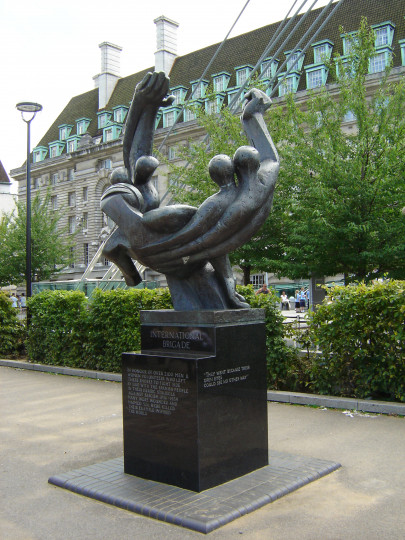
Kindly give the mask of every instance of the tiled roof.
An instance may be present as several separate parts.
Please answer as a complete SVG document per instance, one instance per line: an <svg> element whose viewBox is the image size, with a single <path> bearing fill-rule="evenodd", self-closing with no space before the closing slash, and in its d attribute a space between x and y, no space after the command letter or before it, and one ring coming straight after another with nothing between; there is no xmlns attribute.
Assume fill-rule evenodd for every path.
<svg viewBox="0 0 405 540"><path fill-rule="evenodd" d="M316 38L316 42L327 39L334 43L333 53L343 53L340 26L347 32L358 30L362 16L366 16L370 25L391 21L395 24L393 66L401 66L401 56L397 41L405 38L405 0L345 0ZM248 64L255 65L280 23L274 23L227 40L220 53L212 65L206 79L210 80L210 75L223 71L228 71L231 75L228 87L236 86L235 72L234 67ZM81 117L92 118L88 131L92 137L102 132L97 129L98 90L94 89L71 99L37 146L41 146L58 139L59 135L58 126L66 123L75 125L75 121ZM190 88L190 81L198 80L220 44L213 45L176 58L170 74L171 88L180 85ZM110 110L116 106L122 105L129 106L135 86L152 67L142 71L120 79L117 83L106 109ZM286 51L292 49L314 21L323 8L312 11L297 33L293 34L282 50ZM311 47L306 53L304 65L313 63L313 52ZM298 90L305 89L305 77L302 75ZM281 62L286 58L282 53L277 56ZM334 7L334 3L328 9L328 14ZM319 24L327 17L324 16Z"/></svg>
<svg viewBox="0 0 405 540"><path fill-rule="evenodd" d="M7 174L1 161L0 162L0 184L10 184L11 182Z"/></svg>

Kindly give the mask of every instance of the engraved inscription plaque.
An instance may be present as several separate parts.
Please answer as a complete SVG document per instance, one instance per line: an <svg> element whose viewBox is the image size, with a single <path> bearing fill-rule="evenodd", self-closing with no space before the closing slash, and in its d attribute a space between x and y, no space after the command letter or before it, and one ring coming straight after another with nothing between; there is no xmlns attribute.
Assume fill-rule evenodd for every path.
<svg viewBox="0 0 405 540"><path fill-rule="evenodd" d="M129 368L127 371L127 386L128 390L127 399L128 410L129 414L135 414L143 416L150 414L158 414L169 415L176 410L180 395L188 394L188 389L184 386L188 378L188 374L180 373L175 373L159 370L143 370L135 368Z"/></svg>
<svg viewBox="0 0 405 540"><path fill-rule="evenodd" d="M141 330L141 334L142 350L161 350L167 352L173 351L178 352L215 352L215 336L213 328L207 327L161 326L142 325Z"/></svg>

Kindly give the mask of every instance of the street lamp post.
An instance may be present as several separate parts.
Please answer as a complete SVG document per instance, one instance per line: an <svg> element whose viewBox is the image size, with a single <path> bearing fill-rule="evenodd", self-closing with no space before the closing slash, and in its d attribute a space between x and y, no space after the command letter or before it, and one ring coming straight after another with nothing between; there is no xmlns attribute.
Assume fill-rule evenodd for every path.
<svg viewBox="0 0 405 540"><path fill-rule="evenodd" d="M30 166L30 125L36 114L38 112L42 110L42 105L30 102L21 102L16 105L17 110L21 112L22 119L27 125L27 149L26 172L26 296L27 298L31 297L32 291L32 281L31 258L31 189Z"/></svg>

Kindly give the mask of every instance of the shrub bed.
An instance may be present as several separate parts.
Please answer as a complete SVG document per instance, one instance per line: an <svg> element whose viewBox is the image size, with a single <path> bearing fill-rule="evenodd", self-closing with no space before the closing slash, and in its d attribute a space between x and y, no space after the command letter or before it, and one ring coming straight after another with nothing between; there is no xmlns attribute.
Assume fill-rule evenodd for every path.
<svg viewBox="0 0 405 540"><path fill-rule="evenodd" d="M84 344L86 340L88 321L88 316L86 308L87 300L83 292L77 291L51 291L47 290L30 298L28 302L30 321L26 346L29 357L33 362L45 363L52 365L62 365L72 367L82 367Z"/></svg>
<svg viewBox="0 0 405 540"><path fill-rule="evenodd" d="M300 339L310 345L307 356L299 355L297 350L286 345L285 339L288 329L278 308L278 299L275 293L255 295L252 287L238 287L238 292L243 295L253 308L265 309L268 387L276 390L303 391L352 397L405 401L405 282L391 281L370 286L364 284L333 288L329 293L329 301L309 315L309 331ZM123 351L140 350L140 323L139 314L141 309L171 309L172 305L168 289L131 289L108 291L96 290L91 299L87 300L83 293L73 291L45 291L30 299L31 321L27 343L28 353L32 361L50 364L117 372L121 370L121 355ZM22 328L8 299L0 297L0 333L2 354L12 351L22 339ZM310 351L317 345L321 352L315 354Z"/></svg>
<svg viewBox="0 0 405 540"><path fill-rule="evenodd" d="M169 289L134 289L110 291L95 290L90 300L86 299L83 293L74 291L45 291L32 297L29 302L31 313L31 322L28 339L28 351L30 359L35 362L105 371L117 372L121 371L121 352L140 349L140 310L161 309L172 309ZM277 307L277 296L272 292L268 295L255 296L253 287L238 287L239 292L244 295L253 308L264 308L265 313L268 375L268 383L273 388L283 388L288 384L294 384L294 377L290 373L296 352L285 345L282 318Z"/></svg>
<svg viewBox="0 0 405 540"><path fill-rule="evenodd" d="M24 352L25 326L17 317L17 309L13 307L11 302L6 294L0 291L0 354L6 356L17 356Z"/></svg>
<svg viewBox="0 0 405 540"><path fill-rule="evenodd" d="M390 281L371 285L360 284L344 287L335 287L330 291L329 300L310 316L310 338L314 345L318 345L322 354L313 359L311 371L311 389L317 393L338 395L362 398L385 399L405 401L405 281Z"/></svg>

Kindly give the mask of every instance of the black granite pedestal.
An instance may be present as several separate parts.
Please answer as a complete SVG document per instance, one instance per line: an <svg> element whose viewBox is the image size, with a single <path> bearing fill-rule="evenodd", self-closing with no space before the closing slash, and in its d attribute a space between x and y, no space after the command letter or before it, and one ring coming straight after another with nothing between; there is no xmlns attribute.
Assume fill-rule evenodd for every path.
<svg viewBox="0 0 405 540"><path fill-rule="evenodd" d="M142 333L142 349L140 353L123 353L124 469L125 473L199 492L213 487L268 465L267 400L266 389L265 327L263 310L247 310L182 312L168 311L141 311Z"/></svg>

